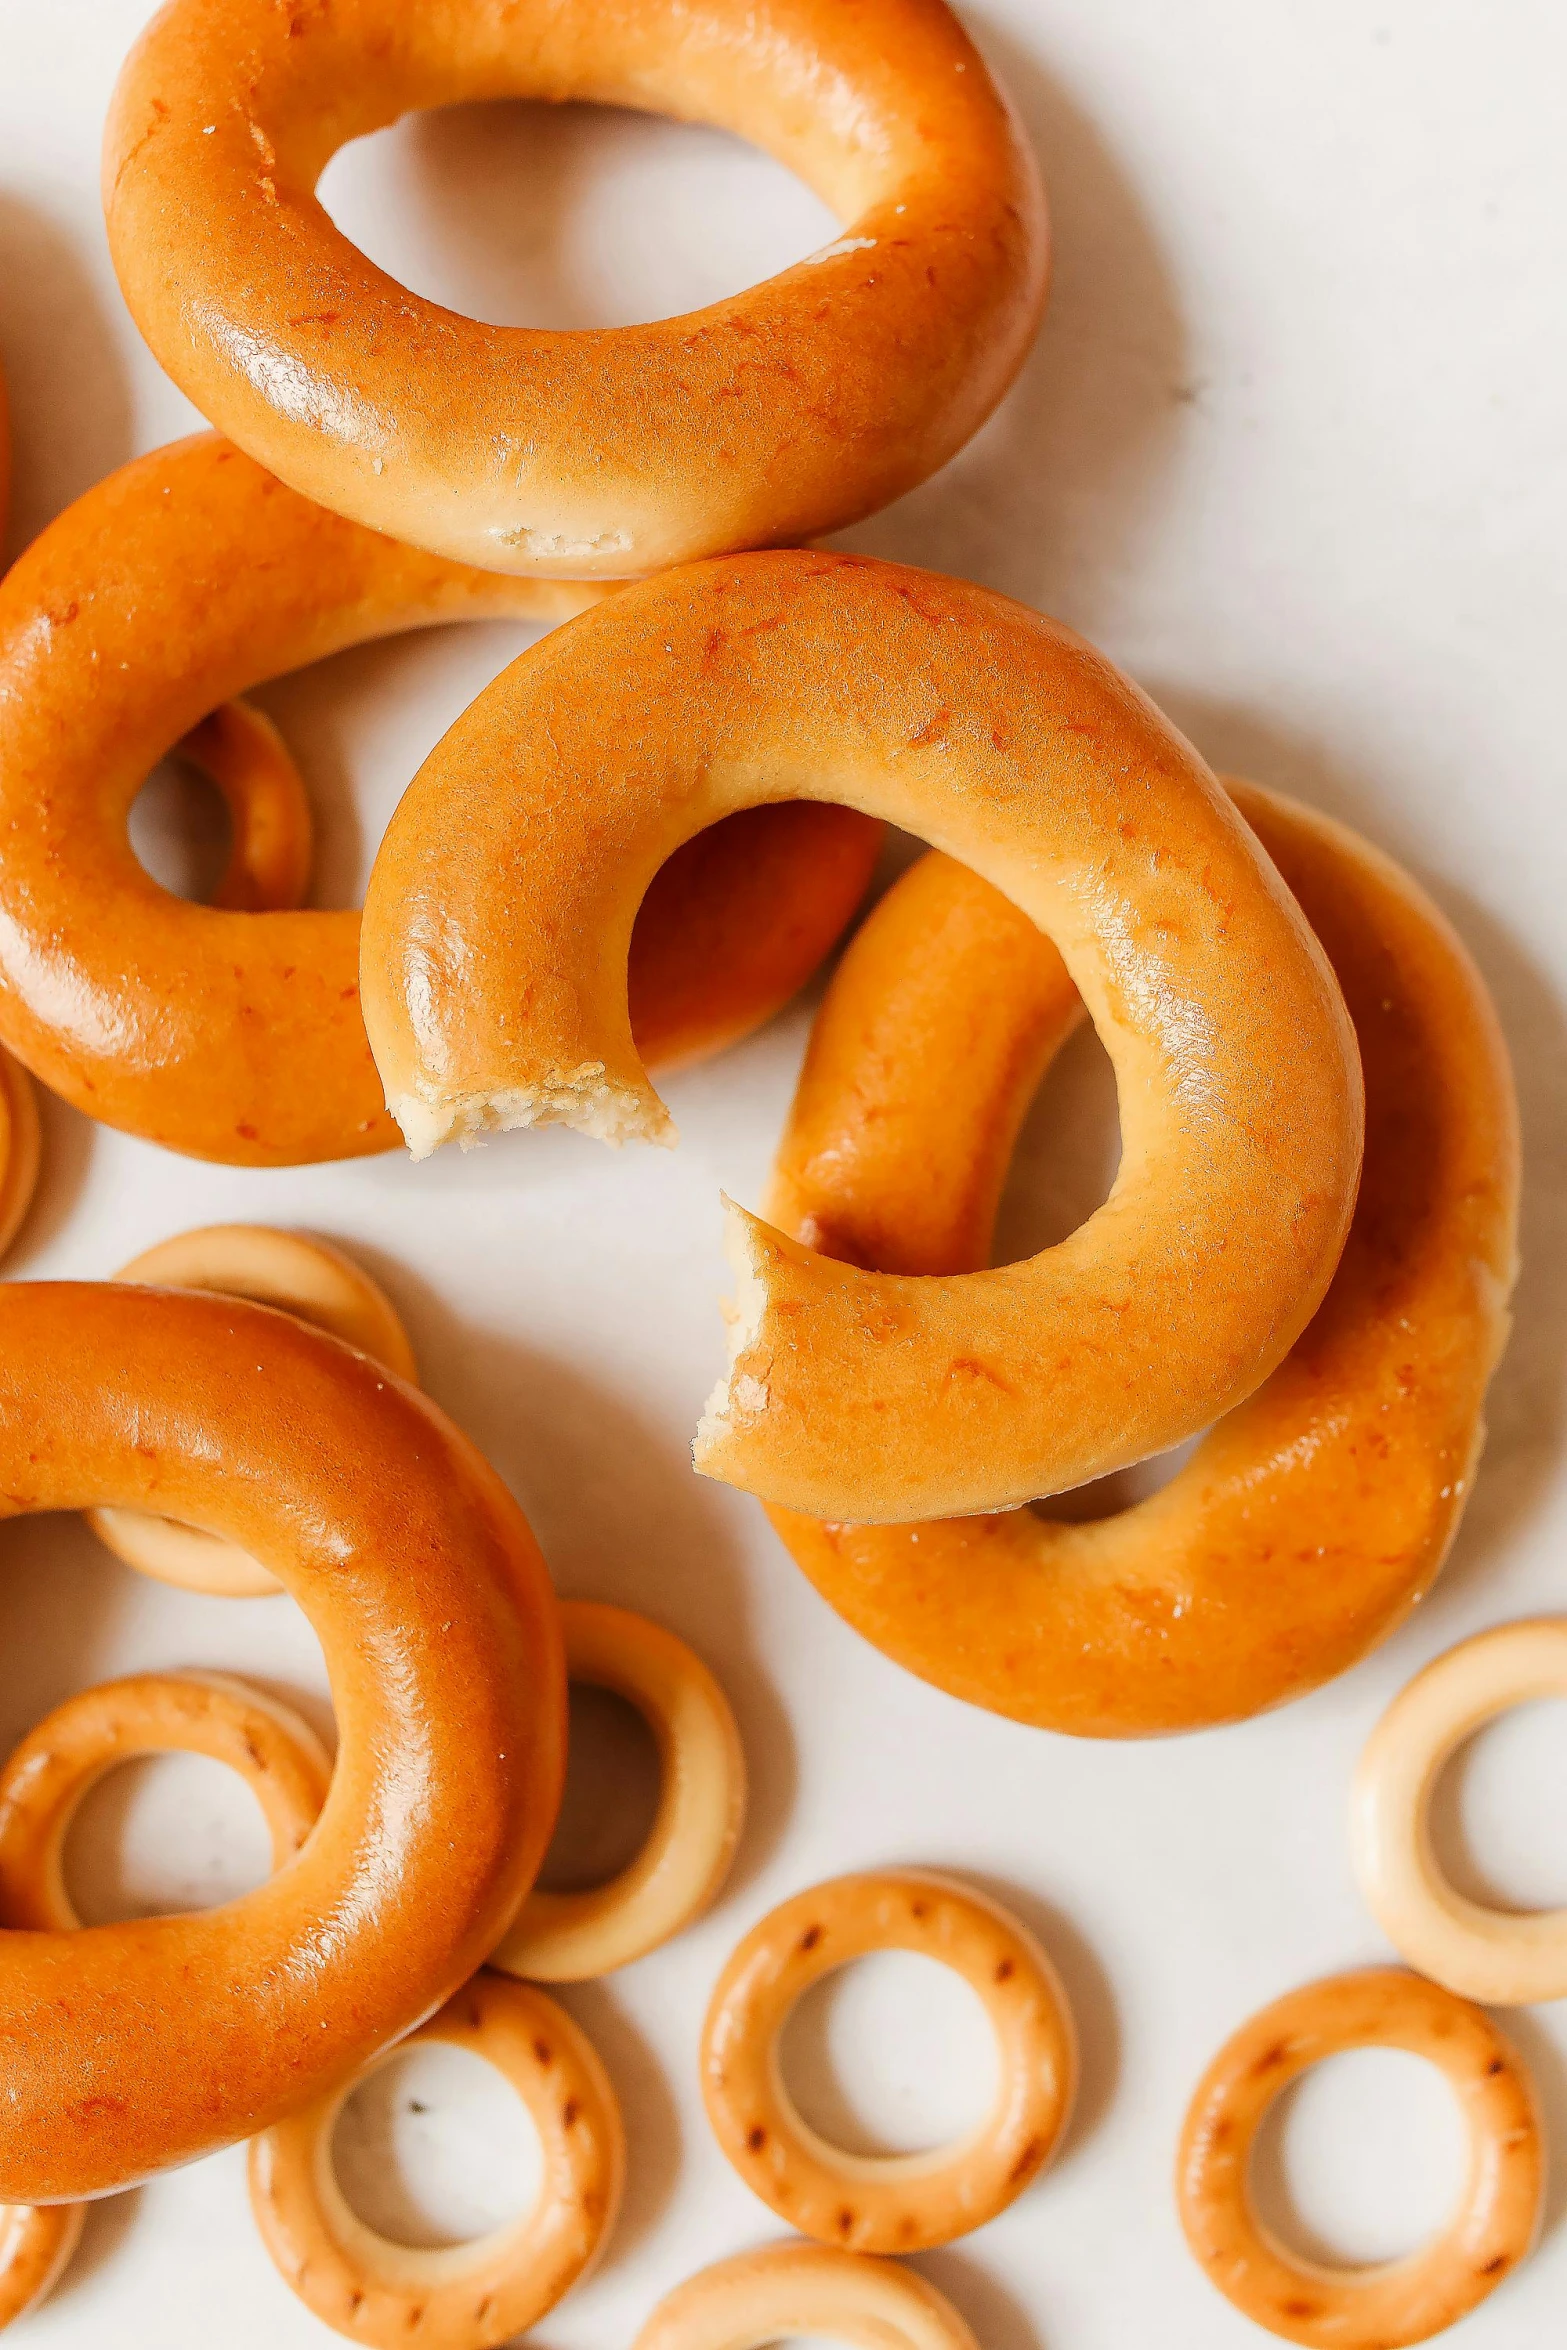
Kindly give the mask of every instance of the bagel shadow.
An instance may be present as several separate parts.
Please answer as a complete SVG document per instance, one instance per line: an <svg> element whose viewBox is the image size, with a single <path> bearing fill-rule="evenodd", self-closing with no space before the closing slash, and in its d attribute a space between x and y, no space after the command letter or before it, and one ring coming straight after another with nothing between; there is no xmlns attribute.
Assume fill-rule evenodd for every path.
<svg viewBox="0 0 1567 2350"><path fill-rule="evenodd" d="M84 2285L117 2256L126 2239L138 2223L144 2190L136 2186L86 2204L82 2237L59 2282L49 2296L50 2306L67 2303L74 2290Z"/></svg>
<svg viewBox="0 0 1567 2350"><path fill-rule="evenodd" d="M86 260L68 229L10 191L0 191L0 350L9 384L12 439L12 509L4 545L14 556L70 502L129 458L134 444L130 387L116 337Z"/></svg>
<svg viewBox="0 0 1567 2350"><path fill-rule="evenodd" d="M677 2185L683 2147L679 2113L662 2066L647 2040L616 1999L610 1981L597 1981L551 1986L551 1992L580 2025L608 2072L625 2123L627 2140L635 2155L627 2164L621 2204L603 2264L606 2271L636 2251L659 2222Z"/></svg>
<svg viewBox="0 0 1567 2350"><path fill-rule="evenodd" d="M968 2255L949 2247L910 2256L907 2265L921 2275L953 2304L985 2350L1046 2350L1045 2338L1021 2302Z"/></svg>
<svg viewBox="0 0 1567 2350"><path fill-rule="evenodd" d="M97 1123L34 1079L41 1129L41 1146L38 1182L34 1197L3 1263L6 1276L23 1276L31 1262L52 1244L73 1217L90 1173L97 1137Z"/></svg>

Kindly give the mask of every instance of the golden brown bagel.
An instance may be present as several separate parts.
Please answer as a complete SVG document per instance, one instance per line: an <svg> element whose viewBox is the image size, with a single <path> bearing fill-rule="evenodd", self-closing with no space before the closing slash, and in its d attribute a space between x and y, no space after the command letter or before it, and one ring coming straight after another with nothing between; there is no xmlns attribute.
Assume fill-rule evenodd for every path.
<svg viewBox="0 0 1567 2350"><path fill-rule="evenodd" d="M82 2203L47 2206L0 2205L0 2329L38 2308L55 2288L74 2255L81 2236L85 2215Z"/></svg>
<svg viewBox="0 0 1567 2350"><path fill-rule="evenodd" d="M41 1132L37 1103L28 1074L10 1055L0 1051L0 1257L6 1252L24 1220L36 1186L41 1156ZM0 367L0 571L4 570L4 537L8 519L11 470L8 391L4 371ZM7 2274L32 2279L39 2266L39 2239L18 2222L8 2234ZM18 2314L49 2290L59 2269L53 2269L46 2282L12 2312ZM60 2259L62 2267L72 2247L67 2246ZM53 2231L46 2237L49 2248L54 2247Z"/></svg>
<svg viewBox="0 0 1567 2350"><path fill-rule="evenodd" d="M799 551L729 557L637 584L532 649L475 701L411 784L382 845L367 894L361 965L365 1019L391 1106L416 1149L483 1128L561 1121L610 1139L671 1136L632 1038L621 971L639 900L669 851L722 814L775 799L832 796L915 830L974 866L1056 939L1118 1068L1127 1145L1112 1199L1073 1239L1023 1265L941 1279L886 1276L834 1264L736 1210L730 1230L742 1283L731 1379L698 1432L701 1471L818 1516L888 1521L998 1507L1072 1484L1177 1442L1250 1392L1281 1358L1318 1303L1342 1247L1359 1171L1362 1109L1355 1039L1332 975L1293 900L1197 755L1102 657L1061 626L975 585L864 558Z"/></svg>
<svg viewBox="0 0 1567 2350"><path fill-rule="evenodd" d="M775 1509L774 1527L830 1604L887 1655L951 1693L1013 1718L1075 1734L1123 1737L1188 1729L1246 1716L1300 1695L1350 1665L1392 1629L1430 1586L1456 1533L1483 1437L1483 1393L1508 1331L1518 1203L1518 1136L1510 1063L1484 984L1444 918L1400 868L1343 827L1255 786L1228 786L1319 933L1357 1026L1366 1075L1366 1157L1355 1221L1328 1295L1285 1363L1211 1434L1166 1489L1117 1516L1084 1525L1049 1522L1029 1511L895 1528L827 1524ZM883 900L849 949L819 1014L766 1205L770 1219L829 1253L911 1274L986 1263L996 1204L1015 1132L1040 1068L1074 1019L1071 985L1056 954L989 885L943 858L926 858Z"/></svg>
<svg viewBox="0 0 1567 2350"><path fill-rule="evenodd" d="M269 0L173 0L143 35L119 79L105 136L104 199L112 255L130 310L159 359L207 417L303 494L398 538L495 571L622 578L740 545L791 543L851 523L927 477L968 439L1014 378L1045 298L1044 205L1032 157L975 47L939 0L422 0L351 0L281 9ZM761 286L698 312L645 325L572 333L497 327L461 317L397 284L338 233L313 193L332 153L413 109L510 96L609 103L714 124L749 138L799 174L849 226L847 234Z"/></svg>
<svg viewBox="0 0 1567 2350"><path fill-rule="evenodd" d="M351 911L244 912L191 903L165 892L137 863L126 834L126 815L150 767L186 730L235 692L348 645L434 622L499 615L555 620L605 592L475 573L415 552L311 506L220 439L201 435L123 467L58 518L0 584L0 830L0 1038L48 1085L88 1114L194 1156L238 1164L282 1164L376 1152L397 1142L364 1038L358 999L358 915ZM771 810L761 828L694 847L652 894L637 975L639 1032L653 1058L683 1060L760 1024L805 981L859 901L878 848L878 827L845 811Z"/></svg>
<svg viewBox="0 0 1567 2350"><path fill-rule="evenodd" d="M0 1285L0 1485L6 1514L115 1505L169 1513L229 1536L271 1566L308 1614L323 1644L338 1719L339 1753L325 1809L303 1852L264 1886L210 1912L52 1933L0 1934L0 2033L7 2092L0 2104L0 2199L41 2203L99 2195L262 2129L342 2081L450 1996L504 1931L533 1878L558 1804L564 1757L566 1683L554 1602L536 1544L502 1482L433 1404L353 1350L281 1312L211 1296L105 1284Z"/></svg>
<svg viewBox="0 0 1567 2350"><path fill-rule="evenodd" d="M289 910L301 906L309 886L313 847L313 814L302 776L272 721L245 701L235 699L216 710L183 737L171 755L196 767L215 785L225 802L231 820L232 844L229 862L211 901L217 907L239 911Z"/></svg>

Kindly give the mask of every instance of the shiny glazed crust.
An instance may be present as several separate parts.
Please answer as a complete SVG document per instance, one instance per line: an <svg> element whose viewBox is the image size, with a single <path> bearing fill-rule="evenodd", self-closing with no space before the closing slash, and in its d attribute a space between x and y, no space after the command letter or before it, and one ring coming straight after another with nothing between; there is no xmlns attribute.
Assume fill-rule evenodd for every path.
<svg viewBox="0 0 1567 2350"><path fill-rule="evenodd" d="M669 851L719 815L781 797L833 797L907 826L979 870L1055 938L1118 1068L1126 1147L1112 1200L1071 1240L1024 1265L939 1279L881 1275L830 1262L737 1210L731 1224L741 1286L731 1377L698 1431L697 1467L784 1505L862 1523L995 1508L1067 1486L1180 1441L1249 1393L1285 1354L1320 1299L1343 1245L1359 1170L1363 1111L1354 1036L1331 972L1287 891L1197 756L1103 658L1060 626L981 587L869 559L801 551L737 556L640 582L532 648L473 703L411 784L382 844L367 896L361 965L365 1018L390 1104L419 1152L454 1134L561 1120L607 1139L671 1137L628 1026L622 961L639 901Z"/></svg>
<svg viewBox="0 0 1567 2350"><path fill-rule="evenodd" d="M792 543L847 524L914 486L964 444L1010 384L1032 339L1045 293L1044 205L1032 157L977 51L940 0L558 0L518 7L507 0L351 0L282 10L265 0L173 0L142 37L122 72L105 133L104 198L111 252L130 309L152 349L204 414L307 497L400 539L494 571L623 578L741 545ZM389 279L335 229L313 192L333 152L414 109L508 96L601 102L718 125L746 137L798 173L848 225L847 233L764 285L698 312L645 325L572 333L498 327L460 317Z"/></svg>
<svg viewBox="0 0 1567 2350"><path fill-rule="evenodd" d="M347 646L437 622L494 617L557 621L606 591L482 574L421 554L313 507L218 437L205 434L124 466L57 518L0 583L0 691L7 717L0 743L0 1038L42 1080L86 1113L198 1158L269 1166L358 1155L396 1144L359 1016L357 913L196 905L161 889L135 859L125 825L132 802L158 759L231 695ZM879 826L844 810L770 809L760 827L697 845L658 880L635 958L638 1035L655 1061L690 1059L758 1026L805 981L859 902L878 849Z"/></svg>
<svg viewBox="0 0 1567 2350"><path fill-rule="evenodd" d="M553 1594L529 1528L495 1473L431 1403L359 1354L283 1313L222 1298L111 1285L57 1283L0 1285L0 1485L7 1513L111 1505L172 1513L226 1535L272 1567L311 1618L325 1652L341 1741L327 1804L305 1849L266 1885L210 1912L54 1933L0 1935L0 2040L7 2052L7 2097L0 2105L0 2198L37 2203L103 2194L254 2132L339 2084L451 1994L505 1930L537 1870L558 1802L564 1761L565 1679Z"/></svg>
<svg viewBox="0 0 1567 2350"><path fill-rule="evenodd" d="M847 2350L979 2350L973 2333L945 2297L909 2267L812 2243L782 2242L724 2260L685 2280L659 2304L634 2342L633 2350L763 2350L787 2338L813 2336L845 2345Z"/></svg>
<svg viewBox="0 0 1567 2350"><path fill-rule="evenodd" d="M76 2251L84 2225L85 2207L80 2203L39 2206L20 2204L0 2205L0 2327L5 2327L39 2307L55 2288Z"/></svg>
<svg viewBox="0 0 1567 2350"><path fill-rule="evenodd" d="M885 1654L956 1696L1025 1722L1084 1735L1131 1738L1242 1718L1297 1696L1345 1669L1397 1625L1434 1580L1459 1525L1483 1438L1483 1394L1508 1330L1520 1180L1516 1113L1508 1054L1481 978L1444 918L1403 871L1340 825L1251 785L1229 786L1327 948L1358 1030L1366 1077L1366 1158L1345 1254L1317 1316L1267 1383L1213 1430L1164 1490L1117 1516L1084 1525L1049 1522L1028 1511L894 1528L825 1523L783 1510L770 1513L791 1554L830 1603ZM765 1209L771 1221L832 1255L916 1275L986 1263L996 1203L1018 1124L1041 1068L1074 1020L1074 992L1057 955L990 887L945 859L918 864L879 905L846 954L819 1013Z"/></svg>

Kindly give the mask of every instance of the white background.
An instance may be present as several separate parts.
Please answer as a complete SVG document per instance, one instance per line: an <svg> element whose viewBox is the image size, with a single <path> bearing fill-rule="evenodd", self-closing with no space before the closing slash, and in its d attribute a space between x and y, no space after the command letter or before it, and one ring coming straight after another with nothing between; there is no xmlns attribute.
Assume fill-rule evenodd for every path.
<svg viewBox="0 0 1567 2350"><path fill-rule="evenodd" d="M537 2330L557 2350L613 2350L680 2275L777 2229L716 2154L696 2101L695 2044L708 1987L732 1942L776 1898L826 1873L885 1860L957 1866L1004 1894L1043 1935L1072 1989L1086 2052L1081 2111L1062 2160L1006 2217L920 2266L955 2297L989 2350L1221 2350L1259 2337L1210 2290L1181 2245L1169 2183L1185 2098L1212 2050L1257 2004L1312 1976L1388 1955L1352 1890L1342 1822L1350 1767L1381 1706L1424 1660L1477 1627L1562 1604L1567 1250L1558 554L1567 532L1561 426L1562 18L1541 0L989 0L974 18L1042 154L1059 236L1055 297L1038 351L1004 410L958 463L851 543L973 576L1065 616L1130 668L1214 759L1343 814L1414 867L1455 917L1495 989L1517 1061L1527 1143L1523 1278L1483 1475L1451 1565L1420 1618L1346 1681L1269 1720L1156 1748L1078 1746L971 1713L883 1663L815 1600L746 1498L692 1478L685 1443L720 1359L717 1189L756 1201L800 1052L807 1012L670 1089L682 1148L617 1157L575 1136L511 1137L475 1155L252 1173L184 1162L50 1106L43 1194L9 1272L101 1277L154 1238L216 1218L265 1218L334 1236L384 1279L407 1317L432 1391L493 1456L529 1511L563 1590L644 1605L696 1641L734 1696L754 1771L753 1815L729 1893L699 1930L607 1984L567 1994L615 2076L632 2138L628 2206L606 2266ZM724 138L620 118L496 109L412 123L338 159L324 191L345 227L418 287L494 318L569 325L661 315L741 286L833 233L817 203L772 165ZM0 0L0 340L16 406L13 550L105 471L197 422L140 345L117 298L97 211L98 130L145 0ZM73 1688L133 1665L229 1664L320 1700L315 1642L289 1600L202 1601L130 1577L73 1521L13 1527L0 1599L0 1735L15 1735ZM30 2327L37 2344L284 2345L327 2339L259 2249L235 2152L98 2208L68 2283ZM425 750L525 636L493 627L356 652L266 690L322 810L318 903L353 897L384 819ZM1460 2164L1444 2093L1409 2059L1363 2057L1315 2075L1268 2152L1263 2185L1339 2255L1395 2251L1437 2219ZM978 2108L986 2042L960 1996L913 1961L868 1967L804 2019L791 2063L817 2113L878 2143L917 2144ZM424 2068L420 2121L401 2077L357 2122L344 2161L383 2217L403 2199L458 2230L517 2202L530 2155L506 2100L457 2066ZM98 1799L79 1864L96 1909L215 1897L263 1865L247 1798L212 1766L168 1764ZM1486 1734L1455 1779L1442 1830L1454 1867L1518 1902L1567 1898L1561 1709L1541 1708ZM1112 1110L1091 1039L1046 1092L1007 1219L1014 1252L1087 1212L1113 1166ZM1559 2332L1567 2272L1560 2158L1542 2252L1464 2328L1475 2350L1524 2350ZM1509 2018L1567 2150L1567 2032L1560 2006ZM165 784L141 831L169 869L190 797ZM586 1807L631 1767L600 1722Z"/></svg>

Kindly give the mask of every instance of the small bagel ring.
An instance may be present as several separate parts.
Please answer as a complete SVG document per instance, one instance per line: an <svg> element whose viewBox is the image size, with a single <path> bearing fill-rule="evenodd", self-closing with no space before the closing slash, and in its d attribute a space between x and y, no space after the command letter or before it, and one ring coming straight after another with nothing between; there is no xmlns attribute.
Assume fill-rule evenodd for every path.
<svg viewBox="0 0 1567 2350"><path fill-rule="evenodd" d="M405 1380L418 1383L411 1344L391 1302L364 1270L328 1244L267 1226L221 1225L193 1230L153 1246L120 1269L117 1281L207 1291L281 1309L359 1349ZM234 1545L196 1527L128 1510L98 1509L86 1513L94 1532L123 1563L164 1582L218 1596L268 1596L283 1588L274 1575Z"/></svg>
<svg viewBox="0 0 1567 2350"><path fill-rule="evenodd" d="M923 480L968 440L1017 374L1044 305L1045 211L1032 156L977 50L940 0L869 0L840 11L811 0L645 0L614 10L581 0L518 12L469 1L432 12L371 0L280 13L268 0L176 0L149 25L120 75L105 137L104 192L111 253L128 304L151 348L203 413L301 493L392 537L497 571L622 578L740 545L793 543L849 524ZM336 230L314 192L332 152L417 108L504 97L605 102L712 124L752 140L799 174L849 226L847 233L765 284L686 316L580 333L501 327L461 317L390 279Z"/></svg>
<svg viewBox="0 0 1567 2350"><path fill-rule="evenodd" d="M1501 1911L1465 1898L1445 1880L1432 1847L1428 1817L1430 1799L1443 1768L1463 1743L1495 1716L1517 1705L1567 1694L1567 1619L1544 1619L1509 1624L1471 1638L1429 1664L1393 1701L1370 1736L1356 1773L1351 1806L1351 1849L1361 1894L1387 1937L1406 1961L1454 1993L1491 2005L1519 2005L1567 1997L1567 1908L1525 1913Z"/></svg>
<svg viewBox="0 0 1567 2350"><path fill-rule="evenodd" d="M1219 2052L1197 2089L1182 2132L1177 2178L1180 2215L1190 2248L1217 2290L1253 2322L1283 2339L1328 2350L1402 2350L1450 2326L1485 2299L1531 2249L1540 2222L1545 2182L1544 2153L1533 2085L1516 2051L1484 2014L1436 1985L1398 1969L1369 1969L1319 1981L1287 1995L1252 2017ZM1397 2048L1429 2060L1445 2075L1460 2105L1470 2141L1470 2170L1460 2206L1442 2232L1422 2251L1379 2267L1346 2270L1299 2258L1274 2240L1250 2207L1248 2164L1257 2129L1276 2097L1300 2074L1329 2055L1367 2046Z"/></svg>
<svg viewBox="0 0 1567 2350"><path fill-rule="evenodd" d="M633 2350L763 2350L787 2339L807 2336L844 2344L847 2350L979 2350L972 2331L946 2298L916 2272L898 2264L814 2243L782 2242L722 2260L684 2281L659 2304L634 2342Z"/></svg>
<svg viewBox="0 0 1567 2350"><path fill-rule="evenodd" d="M719 1977L704 2026L701 2066L706 2111L722 2149L745 2183L782 2218L808 2236L858 2252L908 2252L948 2242L983 2224L1009 2205L1051 2159L1069 2117L1078 2070L1074 2029L1062 1985L1040 1946L1002 1907L945 1876L924 1871L898 1870L850 1875L807 1890L776 1908L745 1937ZM781 2081L776 2054L779 2037L798 1999L819 1977L873 1950L905 1949L947 1965L972 1987L985 2009L997 2042L999 2081L992 2112L955 2146L907 2156L859 2157L825 2142L798 2114Z"/></svg>
<svg viewBox="0 0 1567 2350"><path fill-rule="evenodd" d="M0 1042L83 1113L201 1159L271 1166L360 1155L396 1146L359 1012L357 912L197 905L163 890L136 860L125 823L147 773L187 731L238 692L351 645L462 618L560 619L603 597L605 589L502 577L445 563L321 511L212 434L159 450L118 470L55 520L0 583L0 835ZM882 827L851 810L771 807L756 822L689 845L659 877L628 955L639 1037L650 1060L665 1065L700 1057L763 1023L805 982L865 894ZM260 723L242 719L253 778Z"/></svg>
<svg viewBox="0 0 1567 2350"><path fill-rule="evenodd" d="M607 1974L669 1941L710 1907L728 1873L745 1811L746 1763L732 1709L712 1673L683 1641L643 1616L609 1605L569 1600L560 1604L568 1680L610 1690L634 1706L646 1720L657 1745L661 1774L659 1809L645 1846L625 1869L602 1885L567 1893L534 1889L489 1963L519 1977L555 1982L587 1980Z"/></svg>
<svg viewBox="0 0 1567 2350"><path fill-rule="evenodd" d="M1228 787L1326 947L1358 1033L1366 1080L1366 1158L1350 1236L1324 1302L1283 1365L1210 1434L1165 1489L1117 1515L1081 1525L1047 1521L1028 1511L899 1527L834 1524L774 1509L772 1523L818 1592L881 1652L955 1696L1036 1726L1101 1738L1163 1734L1245 1717L1299 1696L1347 1668L1398 1624L1435 1579L1458 1527L1482 1441L1485 1387L1505 1341L1516 1256L1519 1150L1511 1066L1484 983L1445 919L1403 871L1339 824L1234 779ZM1073 1025L1077 997L1057 954L989 885L944 858L916 864L874 910L841 962L819 1012L764 1209L769 1221L832 1256L912 1276L984 1265L1011 1144L1042 1064Z"/></svg>
<svg viewBox="0 0 1567 2350"><path fill-rule="evenodd" d="M40 2307L59 2282L79 2245L85 2218L85 2205L78 2203L44 2205L0 2204L0 2329Z"/></svg>
<svg viewBox="0 0 1567 2350"><path fill-rule="evenodd" d="M380 2236L352 2211L332 2169L332 2135L346 2100L367 2075L274 2126L253 2141L248 2154L251 2204L267 2250L287 2283L318 2318L344 2335L382 2350L400 2350L413 2337L446 2350L492 2350L536 2323L590 2269L605 2245L618 2209L625 2167L624 2131L618 2103L598 2055L575 2021L542 1991L484 1970L378 2064L420 2043L440 2042L468 2049L494 2066L521 2098L535 2125L543 2152L543 2179L535 2203L522 2217L472 2242L436 2249L403 2245Z"/></svg>
<svg viewBox="0 0 1567 2350"><path fill-rule="evenodd" d="M195 767L218 789L229 811L233 836L229 862L210 903L220 908L250 912L297 909L309 886L314 840L313 814L302 775L272 721L245 700L235 699L221 705L181 738L170 755Z"/></svg>
<svg viewBox="0 0 1567 2350"><path fill-rule="evenodd" d="M742 1284L730 1375L697 1432L697 1468L777 1503L836 1520L889 1522L1014 1505L1173 1446L1251 1392L1282 1358L1321 1298L1343 1247L1359 1174L1363 1123L1359 1055L1337 985L1297 906L1196 754L1104 659L1059 625L979 586L867 558L795 550L698 564L628 588L516 660L451 728L406 792L381 845L366 897L361 967L365 1020L390 1105L416 1151L489 1127L564 1122L608 1140L673 1137L632 1039L621 970L637 907L654 872L678 843L739 806L833 795L927 835L984 874L1059 943L1119 1071L1126 1144L1112 1197L1079 1234L1021 1266L913 1281L823 1259L736 1209L729 1228Z"/></svg>

